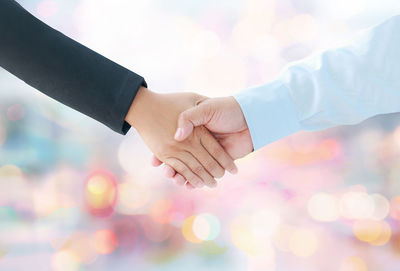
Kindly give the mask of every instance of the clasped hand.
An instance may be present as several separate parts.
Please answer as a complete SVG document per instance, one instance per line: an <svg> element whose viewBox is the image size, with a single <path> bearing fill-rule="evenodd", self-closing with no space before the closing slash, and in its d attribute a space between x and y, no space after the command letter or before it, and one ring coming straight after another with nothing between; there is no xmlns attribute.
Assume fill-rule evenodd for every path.
<svg viewBox="0 0 400 271"><path fill-rule="evenodd" d="M174 179L180 184L186 184L190 188L207 186L214 188L217 184L214 178L221 178L226 170L235 174L237 170L233 160L244 154L237 150L235 141L245 137L248 132L247 125L239 127L241 131L231 136L224 132L230 129L228 123L231 119L223 116L221 120L226 123L221 125L217 122L210 122L212 115L203 116L203 121L193 121L189 118L193 109L205 104L209 100L205 97L192 93L159 94L142 87L137 94L125 120L136 129L146 144L154 154L154 165L166 164L165 175ZM244 118L239 108L241 118L245 123ZM209 127L205 124L204 120L209 122ZM210 128L214 130L214 134L210 133ZM218 129L222 132L218 134Z"/></svg>

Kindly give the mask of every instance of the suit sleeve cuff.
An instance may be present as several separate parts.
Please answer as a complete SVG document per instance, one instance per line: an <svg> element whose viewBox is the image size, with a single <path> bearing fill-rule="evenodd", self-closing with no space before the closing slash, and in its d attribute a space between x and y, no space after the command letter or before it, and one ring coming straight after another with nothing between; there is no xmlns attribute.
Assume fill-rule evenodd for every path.
<svg viewBox="0 0 400 271"><path fill-rule="evenodd" d="M296 111L288 88L280 81L274 81L274 82L264 85L248 89L233 96L235 97L241 108L249 128L253 143L254 149L257 150L268 144L295 133L301 130L301 127L297 117Z"/></svg>
<svg viewBox="0 0 400 271"><path fill-rule="evenodd" d="M115 114L113 124L109 125L111 129L123 135L127 134L131 127L131 125L125 121L125 119L140 87L147 87L147 84L144 79L140 76L132 72L129 74L125 83L121 89L120 95L118 101L115 106L113 112Z"/></svg>

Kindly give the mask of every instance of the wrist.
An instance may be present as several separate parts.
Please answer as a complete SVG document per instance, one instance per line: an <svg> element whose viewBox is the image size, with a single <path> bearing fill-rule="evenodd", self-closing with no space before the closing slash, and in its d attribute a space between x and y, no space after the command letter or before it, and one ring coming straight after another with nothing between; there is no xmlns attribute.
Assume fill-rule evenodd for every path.
<svg viewBox="0 0 400 271"><path fill-rule="evenodd" d="M125 118L125 121L129 123L129 124L137 129L137 126L141 119L143 119L151 110L152 101L154 100L155 93L146 88L142 86L139 89Z"/></svg>

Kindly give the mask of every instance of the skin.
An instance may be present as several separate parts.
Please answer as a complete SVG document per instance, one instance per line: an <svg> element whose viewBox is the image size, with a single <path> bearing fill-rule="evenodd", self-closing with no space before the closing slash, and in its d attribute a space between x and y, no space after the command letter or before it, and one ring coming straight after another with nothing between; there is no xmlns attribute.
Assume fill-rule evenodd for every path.
<svg viewBox="0 0 400 271"><path fill-rule="evenodd" d="M146 144L154 154L158 157L159 161L168 165L168 169L178 173L193 187L203 188L204 184L210 187L215 187L217 184L214 178L220 178L225 174L225 169L231 172L235 172L237 170L233 160L228 153L225 152L218 142L206 128L202 126L197 127L193 129L190 135L179 141L174 140L174 135L177 128L176 120L182 112L195 106L206 98L199 95L191 93L161 94L155 93L142 86L138 92L126 117L126 121L136 129Z"/></svg>
<svg viewBox="0 0 400 271"><path fill-rule="evenodd" d="M244 116L239 104L233 97L223 97L210 99L206 98L202 99L196 106L188 109L180 114L178 120L178 128L175 135L176 141L183 141L199 126L204 126L210 131L229 155L234 159L242 158L253 151L253 145L250 133ZM164 173L166 177L171 178L179 185L185 185L189 188L194 188L186 178L167 165L164 168ZM155 153L152 162L153 166L160 166L162 162Z"/></svg>

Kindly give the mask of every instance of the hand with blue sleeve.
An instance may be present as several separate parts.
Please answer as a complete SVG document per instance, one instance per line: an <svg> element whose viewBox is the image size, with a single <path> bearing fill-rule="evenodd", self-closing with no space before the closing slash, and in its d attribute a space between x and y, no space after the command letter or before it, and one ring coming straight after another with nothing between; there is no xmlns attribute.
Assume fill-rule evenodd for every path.
<svg viewBox="0 0 400 271"><path fill-rule="evenodd" d="M235 106L225 106L217 100L208 100L208 110L202 110L203 117L198 117L199 121L190 120L195 125L205 125L214 133L219 131L207 124L216 122L221 115L228 116L221 125L228 121L232 124L243 123L241 119L245 120L250 135L247 140L252 142L252 146L257 150L270 143L300 131L316 131L340 125L356 124L375 115L400 112L400 16L395 16L377 26L362 32L350 45L340 48L329 50L304 60L288 66L275 81L264 85L248 89L234 96L244 117L236 117L238 110ZM242 145L225 144L221 141L226 150L235 159L249 152L245 141L237 141ZM181 119L187 114L200 109L196 107L182 113L178 126L183 130L181 139L191 131ZM166 172L168 176L173 176L182 184L182 178L167 166ZM244 146L244 152L239 155L232 154L232 150ZM235 133L236 129L224 130L224 133ZM159 161L155 158L152 164L159 165Z"/></svg>

